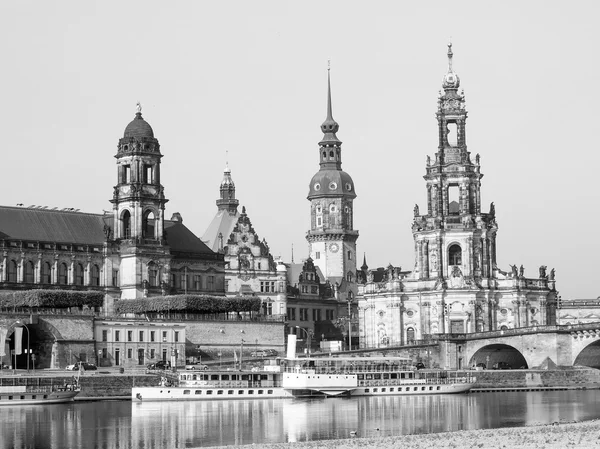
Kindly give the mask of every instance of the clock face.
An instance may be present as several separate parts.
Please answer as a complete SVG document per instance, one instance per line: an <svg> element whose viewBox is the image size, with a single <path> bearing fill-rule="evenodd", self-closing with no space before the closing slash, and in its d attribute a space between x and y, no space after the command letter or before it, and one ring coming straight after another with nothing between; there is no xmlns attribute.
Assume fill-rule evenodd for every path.
<svg viewBox="0 0 600 449"><path fill-rule="evenodd" d="M335 253L336 252L339 250L339 246L335 243L331 243L329 247L330 251Z"/></svg>

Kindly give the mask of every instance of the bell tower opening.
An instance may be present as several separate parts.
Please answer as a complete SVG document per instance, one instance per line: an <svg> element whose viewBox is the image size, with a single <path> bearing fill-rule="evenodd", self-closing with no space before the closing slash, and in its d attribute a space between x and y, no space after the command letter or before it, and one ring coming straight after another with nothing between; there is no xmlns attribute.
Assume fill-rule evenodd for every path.
<svg viewBox="0 0 600 449"><path fill-rule="evenodd" d="M460 198L459 185L450 185L448 188L448 215L459 215L460 211L459 202Z"/></svg>
<svg viewBox="0 0 600 449"><path fill-rule="evenodd" d="M447 124L447 129L446 138L447 142L450 147L456 147L458 143L458 130L457 123L455 122L450 122L448 123Z"/></svg>
<svg viewBox="0 0 600 449"><path fill-rule="evenodd" d="M125 238L130 238L131 236L131 215L129 211L125 210L122 215L122 237Z"/></svg>
<svg viewBox="0 0 600 449"><path fill-rule="evenodd" d="M143 238L152 239L156 238L155 233L155 221L156 219L154 214L150 209L144 213L143 218Z"/></svg>
<svg viewBox="0 0 600 449"><path fill-rule="evenodd" d="M449 264L450 266L461 265L462 263L462 250L460 246L461 245L455 244L451 246L450 245L448 256Z"/></svg>

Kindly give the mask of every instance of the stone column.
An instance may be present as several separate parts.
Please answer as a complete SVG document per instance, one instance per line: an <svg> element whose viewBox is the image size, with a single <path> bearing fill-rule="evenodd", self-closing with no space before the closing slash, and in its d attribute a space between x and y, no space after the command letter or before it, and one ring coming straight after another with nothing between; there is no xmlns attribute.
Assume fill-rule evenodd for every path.
<svg viewBox="0 0 600 449"><path fill-rule="evenodd" d="M485 278L489 278L488 255L488 241L487 237L481 239L482 253L482 267L483 277Z"/></svg>
<svg viewBox="0 0 600 449"><path fill-rule="evenodd" d="M423 261L424 279L429 279L429 242L430 241L426 240L422 243L424 243L423 248Z"/></svg>
<svg viewBox="0 0 600 449"><path fill-rule="evenodd" d="M430 184L428 184L427 187L427 198L428 214L431 215L432 215L432 188Z"/></svg>
<svg viewBox="0 0 600 449"><path fill-rule="evenodd" d="M424 272L423 274L424 269L423 258L423 241L420 240L416 242L417 249L416 247L417 259L417 270L419 274L419 279L423 279L424 277Z"/></svg>
<svg viewBox="0 0 600 449"><path fill-rule="evenodd" d="M443 280L444 278L444 267L445 255L443 251L443 242L441 234L438 238L437 244L438 248L438 279Z"/></svg>

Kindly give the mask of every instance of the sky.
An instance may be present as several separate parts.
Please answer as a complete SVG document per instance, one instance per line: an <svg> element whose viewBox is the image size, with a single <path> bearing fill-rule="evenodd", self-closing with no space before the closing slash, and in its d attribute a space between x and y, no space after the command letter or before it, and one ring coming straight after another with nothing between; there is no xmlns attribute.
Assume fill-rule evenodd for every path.
<svg viewBox="0 0 600 449"><path fill-rule="evenodd" d="M595 1L413 2L383 1L106 1L4 2L0 5L0 128L2 136L2 205L72 207L93 214L112 209L109 201L117 181L115 156L119 139L134 116L138 100L162 148L161 180L168 200L166 218L178 211L193 233L201 237L217 210L215 203L226 162L231 169L237 196L261 239L265 237L275 257L298 262L309 255L305 236L310 227L308 184L319 168L320 125L326 118L327 66L331 60L333 116L341 127L337 135L342 141L342 166L355 183L354 224L360 235L356 247L360 262L365 254L370 269L391 264L412 270L415 260L411 227L414 204L426 211L425 161L437 151L436 99L447 67L447 43L453 42L453 67L466 94L468 150L481 155L483 213L494 201L498 223L497 250L499 267L508 272L510 263L525 266L525 276L536 277L540 264L556 270L557 287L563 299L598 298L600 212L597 179L600 112L599 3Z"/></svg>

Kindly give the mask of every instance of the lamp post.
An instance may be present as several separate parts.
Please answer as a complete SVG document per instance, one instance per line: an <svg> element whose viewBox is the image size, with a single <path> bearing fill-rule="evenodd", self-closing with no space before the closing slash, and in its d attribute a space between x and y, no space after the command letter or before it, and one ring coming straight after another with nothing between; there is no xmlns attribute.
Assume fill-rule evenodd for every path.
<svg viewBox="0 0 600 449"><path fill-rule="evenodd" d="M306 343L307 351L307 357L310 357L310 335L309 331L299 326L295 326L296 328L301 330L305 332L307 337L307 345Z"/></svg>
<svg viewBox="0 0 600 449"><path fill-rule="evenodd" d="M347 322L348 328L348 350L352 350L351 343L351 308L352 296L352 292L348 292L347 300L348 308L348 324Z"/></svg>
<svg viewBox="0 0 600 449"><path fill-rule="evenodd" d="M28 327L25 323L20 323L22 322L18 321L16 323L21 325L26 329L27 333L27 352L26 350L27 358L27 371L29 374L29 368L30 348L30 333ZM15 354L15 368L16 366L16 352Z"/></svg>
<svg viewBox="0 0 600 449"><path fill-rule="evenodd" d="M239 369L241 372L242 368L243 352L243 347L245 340L243 339L241 339L240 356L240 360Z"/></svg>

